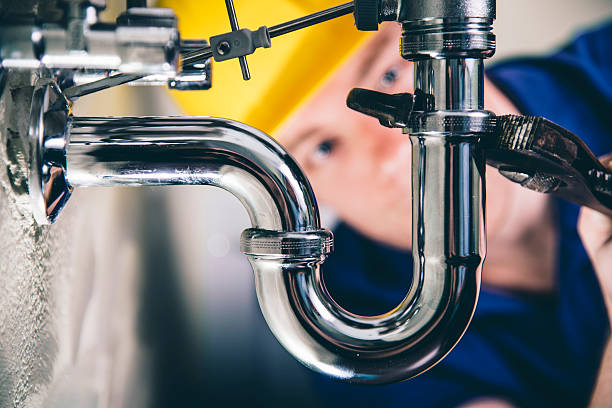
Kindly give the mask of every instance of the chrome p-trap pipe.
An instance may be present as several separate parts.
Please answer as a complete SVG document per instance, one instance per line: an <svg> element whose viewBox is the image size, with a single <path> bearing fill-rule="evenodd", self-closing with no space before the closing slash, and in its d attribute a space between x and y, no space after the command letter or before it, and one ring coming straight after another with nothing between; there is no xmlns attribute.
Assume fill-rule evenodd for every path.
<svg viewBox="0 0 612 408"><path fill-rule="evenodd" d="M301 362L312 369L341 380L362 383L384 383L411 377L430 367L447 353L464 330L473 309L480 261L477 257L458 257L446 262L445 245L425 246L431 261L415 262L412 286L403 302L395 309L381 316L359 316L345 310L333 300L325 288L320 266L332 247L331 232L321 229L316 201L309 183L293 159L272 139L251 127L228 120L209 118L74 118L61 108L61 97L53 98L55 86L47 83L36 89L31 130L33 162L30 184L36 218L41 222L51 222L58 214L73 189L94 186L187 185L213 185L227 190L243 202L254 227L243 233L242 246L254 269L257 294L265 319L281 343ZM421 223L415 223L416 233L425 243L441 241L437 230L429 235ZM445 242L456 243L463 239L461 229L449 228L449 236L442 236ZM415 244L415 255L424 247ZM448 228L440 223L441 230Z"/></svg>

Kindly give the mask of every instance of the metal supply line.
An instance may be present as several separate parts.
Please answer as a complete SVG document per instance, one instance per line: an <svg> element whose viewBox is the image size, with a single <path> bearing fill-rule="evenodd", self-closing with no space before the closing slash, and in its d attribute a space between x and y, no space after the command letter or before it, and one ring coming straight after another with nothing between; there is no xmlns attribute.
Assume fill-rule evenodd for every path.
<svg viewBox="0 0 612 408"><path fill-rule="evenodd" d="M355 8L354 2L349 2L344 4L315 13L296 19L267 28L270 39L334 19L353 13ZM192 52L187 54L183 57L183 65L196 64L213 57L213 49L209 46ZM226 0L226 3L232 1Z"/></svg>
<svg viewBox="0 0 612 408"><path fill-rule="evenodd" d="M355 10L354 2L349 2L341 5L267 28L265 26L260 29L263 36L270 39L350 14ZM144 78L147 75L137 74L118 73L98 80L66 89L65 96L72 100L89 94ZM198 67L198 65L205 64L212 58L219 60L221 56L230 53L232 41L223 38L216 44L219 52L215 53L211 45L197 49L181 52L181 62L184 70ZM226 7L228 12L232 31L223 35L227 36L238 35L242 32L251 33L248 29L240 30L234 5L232 0L225 0ZM223 60L238 58L244 80L249 80L251 76L246 56L258 47L253 46L246 52L223 58ZM247 36L247 41L253 42L252 37Z"/></svg>

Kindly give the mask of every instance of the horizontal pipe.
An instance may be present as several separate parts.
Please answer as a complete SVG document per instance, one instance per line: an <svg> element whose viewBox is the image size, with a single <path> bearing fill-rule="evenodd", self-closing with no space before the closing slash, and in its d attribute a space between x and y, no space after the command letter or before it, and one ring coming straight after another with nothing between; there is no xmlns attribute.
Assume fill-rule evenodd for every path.
<svg viewBox="0 0 612 408"><path fill-rule="evenodd" d="M69 125L70 140L66 154L66 177L70 187L107 186L129 185L134 186L169 185L208 185L220 187L230 192L240 200L247 210L254 227L275 230L289 230L300 231L319 228L320 223L317 205L309 183L297 165L285 151L269 137L253 128L233 121L211 118L150 118L144 117L88 118L72 118Z"/></svg>

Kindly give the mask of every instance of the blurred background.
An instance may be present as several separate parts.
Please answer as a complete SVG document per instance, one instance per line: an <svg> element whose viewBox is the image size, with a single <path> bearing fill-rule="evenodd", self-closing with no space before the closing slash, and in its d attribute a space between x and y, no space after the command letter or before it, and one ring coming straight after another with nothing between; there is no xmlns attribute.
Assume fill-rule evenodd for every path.
<svg viewBox="0 0 612 408"><path fill-rule="evenodd" d="M227 193L212 188L172 187L152 189L80 189L76 193L57 224L73 234L71 239L81 247L74 259L73 283L70 290L71 304L65 311L68 321L66 337L71 345L66 351L71 356L54 368L55 375L46 398L28 400L34 406L45 401L44 405L69 407L106 406L201 406L268 405L317 406L310 373L289 356L270 333L258 309L250 266L239 250L239 236L243 229L250 227L246 212L238 201ZM489 63L519 55L550 53L579 31L612 18L612 0L587 0L580 2L564 0L498 0L498 18L494 26L498 41L497 54ZM165 89L124 86L82 98L75 106L75 114L81 116L134 115L177 115L183 113ZM113 20L124 6L123 0L111 0L103 18ZM333 228L334 214L323 208L324 224ZM222 70L237 62L215 64L214 70ZM241 2L254 0L235 0L239 18ZM271 5L275 0L257 0ZM263 20L260 25L277 23Z"/></svg>

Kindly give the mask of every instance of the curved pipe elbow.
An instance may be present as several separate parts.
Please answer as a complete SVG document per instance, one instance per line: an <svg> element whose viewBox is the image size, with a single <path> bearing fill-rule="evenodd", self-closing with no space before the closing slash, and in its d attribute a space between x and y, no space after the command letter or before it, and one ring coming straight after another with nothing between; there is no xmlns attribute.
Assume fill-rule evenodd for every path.
<svg viewBox="0 0 612 408"><path fill-rule="evenodd" d="M426 371L447 355L463 335L474 313L479 293L482 265L485 254L484 225L484 159L477 145L477 139L468 137L451 140L441 136L413 136L413 253L414 261L411 286L405 298L396 308L385 314L377 316L359 316L344 309L336 303L326 289L320 267L329 251L331 235L323 231L311 231L300 238L299 234L251 229L243 232L242 249L248 256L254 270L258 300L268 325L285 348L307 367L338 380L354 383L382 384L405 380Z"/></svg>

